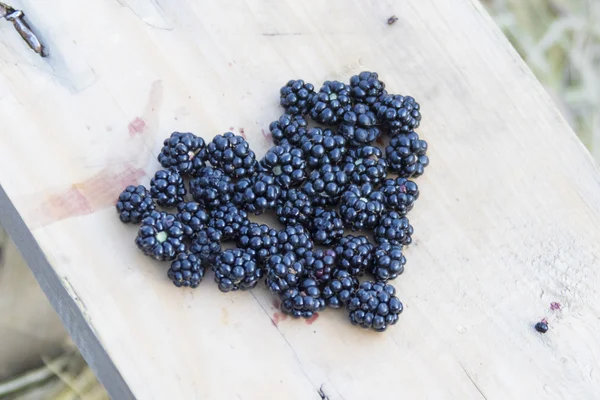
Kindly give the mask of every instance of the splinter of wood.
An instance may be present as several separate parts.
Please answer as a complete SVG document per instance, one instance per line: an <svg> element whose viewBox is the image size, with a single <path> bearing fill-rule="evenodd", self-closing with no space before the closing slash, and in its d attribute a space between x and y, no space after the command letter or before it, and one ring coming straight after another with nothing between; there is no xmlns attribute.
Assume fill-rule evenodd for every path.
<svg viewBox="0 0 600 400"><path fill-rule="evenodd" d="M0 2L0 18L4 17L8 21L12 22L16 30L34 52L43 57L47 56L46 50L38 38L24 19L25 14L21 10L17 10L8 5Z"/></svg>

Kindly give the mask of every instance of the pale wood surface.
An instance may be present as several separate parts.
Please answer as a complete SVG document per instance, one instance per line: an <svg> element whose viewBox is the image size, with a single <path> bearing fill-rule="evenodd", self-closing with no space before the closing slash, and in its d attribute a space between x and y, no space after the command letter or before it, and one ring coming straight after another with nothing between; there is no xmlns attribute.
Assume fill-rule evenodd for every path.
<svg viewBox="0 0 600 400"><path fill-rule="evenodd" d="M537 81L478 4L467 0L290 1L90 0L20 1L52 55L43 60L26 48L8 24L0 24L0 183L6 193L0 214L24 251L37 277L83 351L115 398L317 399L320 386L330 399L399 398L464 399L553 398L600 399L600 347L594 337L600 329L598 287L600 174L587 152L564 122ZM407 271L395 284L406 309L398 324L385 334L368 333L344 323L345 313L325 312L312 324L281 318L265 290L223 295L208 281L197 290L176 290L165 277L165 268L142 256L133 246L134 228L120 224L111 207L117 194L129 182L147 183L163 138L172 130L191 130L207 138L228 130L243 132L259 156L271 145L263 131L279 114L276 91L288 78L301 77L317 84L328 78L345 79L363 69L378 71L392 91L415 96L422 104L424 119L419 133L430 143L431 166L419 181L422 195L411 215L416 241L407 251ZM532 330L533 323L546 316L552 329L544 337ZM393 13L400 19L391 27L385 22ZM550 311L549 304L560 301L562 311Z"/></svg>

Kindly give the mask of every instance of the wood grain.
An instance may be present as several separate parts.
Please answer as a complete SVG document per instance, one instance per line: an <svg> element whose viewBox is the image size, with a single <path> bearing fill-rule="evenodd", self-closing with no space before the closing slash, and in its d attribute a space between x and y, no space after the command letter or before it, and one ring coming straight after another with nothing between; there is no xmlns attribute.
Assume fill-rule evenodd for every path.
<svg viewBox="0 0 600 400"><path fill-rule="evenodd" d="M15 238L36 276L86 357L114 398L164 399L169 398L318 399L320 389L331 399L396 398L466 399L547 398L600 398L599 348L594 334L600 329L598 287L600 176L597 166L551 103L548 96L478 3L466 0L305 1L229 0L218 2L175 0L59 0L52 2L21 1L19 5L48 47L51 57L43 60L29 50L7 24L0 24L0 146L1 220ZM226 130L242 131L260 157L271 144L266 129L279 114L276 92L290 78L300 77L317 84L326 79L344 79L361 70L377 70L392 91L415 96L422 105L424 120L419 132L430 144L431 165L419 182L422 195L411 215L416 241L407 251L407 271L395 284L406 309L398 324L386 334L368 333L344 323L345 313L326 312L310 323L283 318L264 289L222 296L209 281L196 290L175 290L165 276L166 268L143 257L133 246L134 228L121 225L111 209L116 188L135 181L146 184L157 163L161 140L173 130L192 130L207 139ZM542 337L531 328L543 316L549 320L550 332ZM392 26L385 23L392 14L400 19ZM561 310L550 310L550 302L560 302Z"/></svg>

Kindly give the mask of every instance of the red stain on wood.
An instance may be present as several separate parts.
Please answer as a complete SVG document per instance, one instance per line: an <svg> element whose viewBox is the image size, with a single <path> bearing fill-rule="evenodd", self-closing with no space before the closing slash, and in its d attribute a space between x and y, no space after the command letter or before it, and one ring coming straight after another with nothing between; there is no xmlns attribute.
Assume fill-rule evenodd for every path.
<svg viewBox="0 0 600 400"><path fill-rule="evenodd" d="M560 303L556 302L552 302L550 305L550 309L553 310L560 310L561 308L562 307Z"/></svg>
<svg viewBox="0 0 600 400"><path fill-rule="evenodd" d="M319 315L316 311L311 317L305 320L305 321L307 325L311 325L318 319Z"/></svg>
<svg viewBox="0 0 600 400"><path fill-rule="evenodd" d="M128 128L130 137L134 137L135 135L143 133L144 129L146 128L146 124L142 118L136 117L133 121L129 123Z"/></svg>
<svg viewBox="0 0 600 400"><path fill-rule="evenodd" d="M542 318L541 321L542 322L546 324L548 324L548 320L546 318Z"/></svg>
<svg viewBox="0 0 600 400"><path fill-rule="evenodd" d="M380 135L376 140L376 143L380 145L384 145L383 139Z"/></svg>
<svg viewBox="0 0 600 400"><path fill-rule="evenodd" d="M272 143L273 142L272 137L272 133L270 131L266 133L264 129L261 129L261 132L263 136L268 141Z"/></svg>
<svg viewBox="0 0 600 400"><path fill-rule="evenodd" d="M246 138L245 132L244 128L240 128L240 134L245 140Z"/></svg>
<svg viewBox="0 0 600 400"><path fill-rule="evenodd" d="M277 327L280 321L286 320L288 317L287 315L277 312L275 312L271 318L273 325Z"/></svg>

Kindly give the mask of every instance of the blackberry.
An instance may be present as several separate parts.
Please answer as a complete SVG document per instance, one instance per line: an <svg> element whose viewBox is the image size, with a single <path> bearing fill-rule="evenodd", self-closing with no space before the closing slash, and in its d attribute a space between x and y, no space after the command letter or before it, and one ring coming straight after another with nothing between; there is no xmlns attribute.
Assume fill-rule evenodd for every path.
<svg viewBox="0 0 600 400"><path fill-rule="evenodd" d="M174 215L163 212L153 211L143 219L136 238L135 242L137 246L144 254L153 258L159 261L172 261L178 254L186 251L186 246L183 242L184 234L184 228L182 223L178 221Z"/></svg>
<svg viewBox="0 0 600 400"><path fill-rule="evenodd" d="M401 246L404 245L409 245L412 241L411 237L414 231L412 225L410 225L408 218L401 216L397 211L389 211L382 215L374 232L374 240L379 244L388 242L392 244Z"/></svg>
<svg viewBox="0 0 600 400"><path fill-rule="evenodd" d="M249 224L248 213L232 205L224 205L212 210L210 214L209 226L217 230L221 233L223 240L236 239L240 234L240 228Z"/></svg>
<svg viewBox="0 0 600 400"><path fill-rule="evenodd" d="M274 293L281 293L287 290L298 286L302 277L304 274L304 265L296 255L295 253L290 252L283 254L276 254L269 257L267 262L266 271L267 269L265 282L270 291Z"/></svg>
<svg viewBox="0 0 600 400"><path fill-rule="evenodd" d="M312 199L305 193L299 189L290 189L283 191L277 202L276 209L276 214L280 222L285 225L300 224L304 226L308 226L313 216L314 212L312 204Z"/></svg>
<svg viewBox="0 0 600 400"><path fill-rule="evenodd" d="M209 215L199 203L195 202L180 202L177 206L178 213L176 215L177 219L183 224L185 236L194 237L199 231L207 226L209 219Z"/></svg>
<svg viewBox="0 0 600 400"><path fill-rule="evenodd" d="M173 132L169 138L165 139L160 153L158 156L159 163L166 169L174 168L182 175L188 175L193 176L200 168L204 167L208 157L204 140L191 133L187 133Z"/></svg>
<svg viewBox="0 0 600 400"><path fill-rule="evenodd" d="M404 266L406 263L406 259L402 252L402 246L393 244L387 242L381 244L375 249L373 265L371 272L377 281L385 281L396 279L398 275L402 274L404 271Z"/></svg>
<svg viewBox="0 0 600 400"><path fill-rule="evenodd" d="M277 245L280 253L283 254L290 252L295 252L297 256L302 257L306 251L312 250L314 246L309 234L302 225L289 225L277 233Z"/></svg>
<svg viewBox="0 0 600 400"><path fill-rule="evenodd" d="M220 231L211 227L207 227L197 233L191 244L190 251L194 254L205 264L213 264L215 259L221 252L221 243L222 235Z"/></svg>
<svg viewBox="0 0 600 400"><path fill-rule="evenodd" d="M418 127L421 119L420 106L413 97L398 95L384 95L377 100L373 107L377 114L377 118L389 129L391 134L408 133Z"/></svg>
<svg viewBox="0 0 600 400"><path fill-rule="evenodd" d="M262 214L266 210L275 208L277 200L281 194L281 187L275 181L275 177L262 172L252 177L240 179L235 185L233 199L233 203L251 213L258 215Z"/></svg>
<svg viewBox="0 0 600 400"><path fill-rule="evenodd" d="M274 143L279 144L288 143L294 146L298 145L307 132L307 121L300 115L293 115L283 114L278 120L271 123L269 127Z"/></svg>
<svg viewBox="0 0 600 400"><path fill-rule="evenodd" d="M237 240L238 248L246 249L254 254L258 263L263 266L264 264L270 256L279 252L278 247L277 231L264 224L248 223L250 224L240 227L240 234Z"/></svg>
<svg viewBox="0 0 600 400"><path fill-rule="evenodd" d="M396 290L392 285L381 282L367 282L361 283L355 294L351 297L346 306L349 316L350 322L354 325L358 325L366 329L370 328L378 332L383 332L390 326L396 323L399 315L403 310L403 305L395 295Z"/></svg>
<svg viewBox="0 0 600 400"><path fill-rule="evenodd" d="M344 224L340 216L336 211L318 207L315 211L314 218L312 221L310 228L310 234L313 241L318 244L330 244L336 242L344 235Z"/></svg>
<svg viewBox="0 0 600 400"><path fill-rule="evenodd" d="M370 146L365 146L355 149L349 149L344 159L342 166L343 170L347 175L351 184L360 185L367 183L378 185L387 175L387 162L383 156L382 152L378 147Z"/></svg>
<svg viewBox="0 0 600 400"><path fill-rule="evenodd" d="M539 321L541 322L536 323L534 327L537 332L542 333L546 333L549 329L547 322L543 321Z"/></svg>
<svg viewBox="0 0 600 400"><path fill-rule="evenodd" d="M379 80L377 72L364 71L357 75L351 76L350 81L351 95L355 102L364 102L368 104L374 104L380 96L387 94L385 90L385 83Z"/></svg>
<svg viewBox="0 0 600 400"><path fill-rule="evenodd" d="M225 292L241 290L249 290L255 287L263 275L263 270L258 265L253 254L247 250L239 249L231 249L223 252L216 258L212 269L215 275L215 281L218 285L220 291Z"/></svg>
<svg viewBox="0 0 600 400"><path fill-rule="evenodd" d="M353 296L359 285L358 279L350 274L348 271L342 269L334 271L331 281L326 284L323 288L322 293L327 306L337 309L345 306L349 299Z"/></svg>
<svg viewBox="0 0 600 400"><path fill-rule="evenodd" d="M236 135L231 132L227 132L222 135L215 136L212 141L207 146L208 157L211 165L222 168L226 174L234 178L242 178L252 176L255 172L257 163L254 152L250 148L246 140L241 136Z"/></svg>
<svg viewBox="0 0 600 400"><path fill-rule="evenodd" d="M310 129L301 141L300 147L303 152L309 167L313 168L317 168L325 164L331 164L335 165L341 162L346 152L346 142L343 136L336 134L330 129L317 128Z"/></svg>
<svg viewBox="0 0 600 400"><path fill-rule="evenodd" d="M325 302L315 280L311 278L304 278L301 282L299 287L287 289L280 296L282 301L281 305L281 309L284 314L290 315L296 318L311 318L315 313L325 309Z"/></svg>
<svg viewBox="0 0 600 400"><path fill-rule="evenodd" d="M350 185L341 197L340 213L346 226L353 230L370 229L374 228L379 222L380 217L384 210L384 198L382 193L375 190L373 185L367 183L360 186L354 185Z"/></svg>
<svg viewBox="0 0 600 400"><path fill-rule="evenodd" d="M286 188L300 185L305 181L307 176L306 167L306 162L303 151L288 144L281 145L272 147L265 155L260 163L261 170L266 172L275 177L276 181L281 187Z"/></svg>
<svg viewBox="0 0 600 400"><path fill-rule="evenodd" d="M414 182L405 178L399 177L395 179L386 179L383 183L379 190L383 193L385 200L385 204L386 208L396 211L402 216L405 216L413 207L415 202L419 196L419 190L417 184Z"/></svg>
<svg viewBox="0 0 600 400"><path fill-rule="evenodd" d="M169 278L176 287L185 287L196 288L202 280L205 273L205 269L201 264L201 260L196 255L188 253L180 253L174 261L172 262L167 274Z"/></svg>
<svg viewBox="0 0 600 400"><path fill-rule="evenodd" d="M429 163L429 159L426 154L427 150L427 142L419 139L417 132L412 132L408 134L402 134L392 137L389 144L386 148L386 155L390 171L395 172L401 177L408 178L421 176Z"/></svg>
<svg viewBox="0 0 600 400"><path fill-rule="evenodd" d="M225 174L222 170L208 166L199 170L196 177L190 179L190 191L195 201L207 208L213 208L230 203L233 190L233 186L231 178Z"/></svg>
<svg viewBox="0 0 600 400"><path fill-rule="evenodd" d="M344 83L337 81L325 81L319 92L311 97L311 102L310 117L315 121L327 125L336 125L342 117L344 112L351 107L350 88Z"/></svg>
<svg viewBox="0 0 600 400"><path fill-rule="evenodd" d="M344 137L349 146L354 147L359 147L371 144L380 136L381 132L377 126L378 122L375 115L366 104L356 104L349 110L344 113L342 122L338 129L338 133Z"/></svg>
<svg viewBox="0 0 600 400"><path fill-rule="evenodd" d="M116 205L116 209L119 215L120 220L124 223L138 223L151 212L154 211L156 206L151 196L151 193L142 185L136 186L130 185L120 194Z"/></svg>
<svg viewBox="0 0 600 400"><path fill-rule="evenodd" d="M337 255L337 264L338 268L348 271L352 276L357 277L363 275L366 270L370 269L373 259L374 247L365 236L358 236L348 235L340 239L334 250Z"/></svg>
<svg viewBox="0 0 600 400"><path fill-rule="evenodd" d="M180 174L174 170L158 170L151 180L150 185L150 192L152 197L159 206L168 207L173 207L182 202L187 192L185 186L184 181Z"/></svg>
<svg viewBox="0 0 600 400"><path fill-rule="evenodd" d="M327 164L317 169L312 171L307 181L303 186L303 190L312 200L314 205L335 205L339 202L341 194L346 188L348 184L348 178L345 172L338 166L334 166Z"/></svg>
<svg viewBox="0 0 600 400"><path fill-rule="evenodd" d="M314 87L311 83L306 83L302 80L290 80L287 84L280 89L280 104L286 111L286 113L293 115L303 115L307 113L309 109L309 100L314 94Z"/></svg>
<svg viewBox="0 0 600 400"><path fill-rule="evenodd" d="M316 279L318 283L325 283L331 280L332 273L336 267L337 257L335 251L331 249L316 249L305 252L302 259L306 273Z"/></svg>

